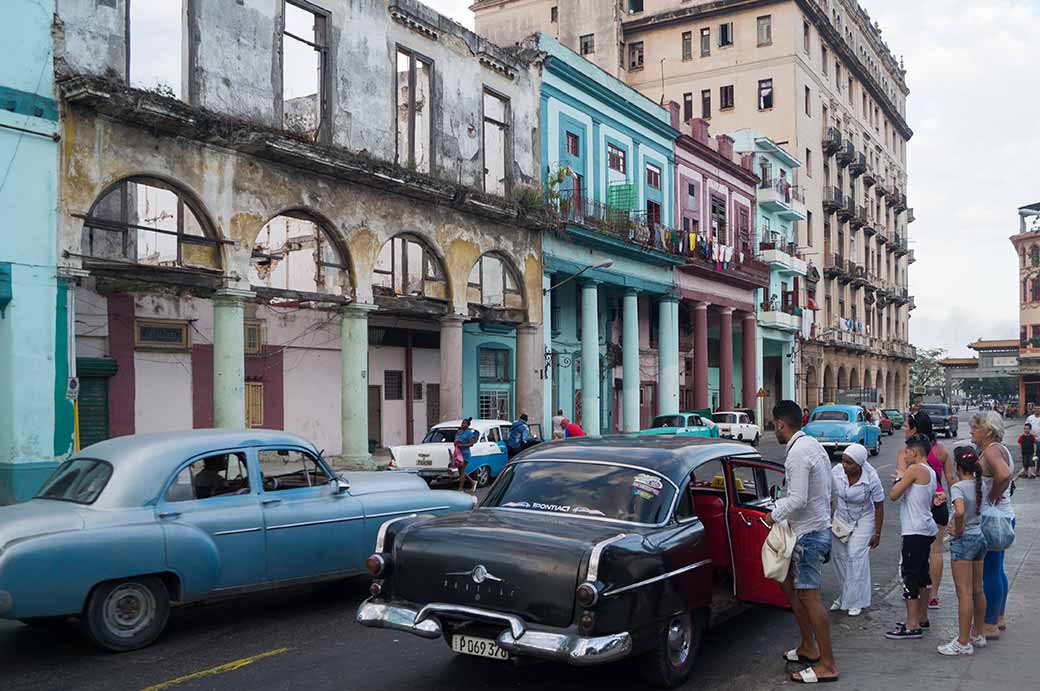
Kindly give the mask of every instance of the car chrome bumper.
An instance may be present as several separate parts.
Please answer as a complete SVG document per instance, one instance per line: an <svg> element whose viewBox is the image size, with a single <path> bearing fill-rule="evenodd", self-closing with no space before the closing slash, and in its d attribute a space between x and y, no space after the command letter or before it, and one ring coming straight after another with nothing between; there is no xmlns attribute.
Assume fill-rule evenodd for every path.
<svg viewBox="0 0 1040 691"><path fill-rule="evenodd" d="M369 599L362 603L357 614L357 622L367 627L392 629L431 639L440 637L443 632L441 617L457 620L473 620L503 625L504 629L496 641L502 648L514 654L555 660L577 666L601 664L628 657L632 650L632 638L628 632L595 637L583 637L572 634L530 629L522 619L512 615L461 605L433 603L419 609L405 604L378 603Z"/></svg>
<svg viewBox="0 0 1040 691"><path fill-rule="evenodd" d="M842 451L849 447L854 442L840 441L820 441L821 446L830 451Z"/></svg>

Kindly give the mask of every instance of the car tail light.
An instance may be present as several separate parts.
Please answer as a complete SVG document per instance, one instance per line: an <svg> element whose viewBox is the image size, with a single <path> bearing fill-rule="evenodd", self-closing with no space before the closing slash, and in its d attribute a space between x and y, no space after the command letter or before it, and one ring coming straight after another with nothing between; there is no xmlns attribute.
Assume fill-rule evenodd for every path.
<svg viewBox="0 0 1040 691"><path fill-rule="evenodd" d="M390 469L397 469L397 465L395 457L394 457L392 452L391 451L388 467Z"/></svg>
<svg viewBox="0 0 1040 691"><path fill-rule="evenodd" d="M582 607L587 608L595 606L599 598L599 591L592 583L583 583L577 588L576 593L577 603Z"/></svg>
<svg viewBox="0 0 1040 691"><path fill-rule="evenodd" d="M379 597L382 593L382 583L379 581L374 581L370 587L370 593L372 597Z"/></svg>
<svg viewBox="0 0 1040 691"><path fill-rule="evenodd" d="M386 564L385 558L379 554L373 554L365 560L365 569L374 577L382 575L385 570Z"/></svg>
<svg viewBox="0 0 1040 691"><path fill-rule="evenodd" d="M593 629L595 622L595 618L593 612L584 612L579 620L579 629L582 634L588 635Z"/></svg>

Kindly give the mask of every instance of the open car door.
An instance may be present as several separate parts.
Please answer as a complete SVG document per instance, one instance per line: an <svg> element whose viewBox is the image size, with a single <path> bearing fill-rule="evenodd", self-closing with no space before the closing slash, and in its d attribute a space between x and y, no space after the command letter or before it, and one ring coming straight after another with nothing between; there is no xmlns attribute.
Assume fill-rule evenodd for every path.
<svg viewBox="0 0 1040 691"><path fill-rule="evenodd" d="M727 463L729 498L727 509L727 518L731 547L736 596L740 600L789 608L789 604L777 581L765 577L761 560L761 549L770 530L763 519L772 511L771 487L782 487L784 476L783 470L764 462L752 460L730 459Z"/></svg>

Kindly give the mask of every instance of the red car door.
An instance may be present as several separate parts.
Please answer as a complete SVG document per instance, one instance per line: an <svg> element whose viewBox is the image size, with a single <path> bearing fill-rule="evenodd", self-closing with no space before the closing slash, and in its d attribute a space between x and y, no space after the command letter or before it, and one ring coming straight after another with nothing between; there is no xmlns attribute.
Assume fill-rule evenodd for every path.
<svg viewBox="0 0 1040 691"><path fill-rule="evenodd" d="M786 607L790 607L777 581L765 577L761 559L761 549L770 530L763 519L773 509L770 488L782 486L783 472L777 468L752 461L732 460L728 462L729 488L727 519L733 563L733 573L737 598L744 601Z"/></svg>

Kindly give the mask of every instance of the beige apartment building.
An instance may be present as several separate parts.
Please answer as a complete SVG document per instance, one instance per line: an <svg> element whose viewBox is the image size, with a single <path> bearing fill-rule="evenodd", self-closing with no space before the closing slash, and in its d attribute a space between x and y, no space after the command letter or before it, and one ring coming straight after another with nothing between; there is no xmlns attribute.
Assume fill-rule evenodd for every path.
<svg viewBox="0 0 1040 691"><path fill-rule="evenodd" d="M774 140L803 162L794 182L806 202L807 218L797 229L799 248L812 266L803 304L817 307L809 337L799 345L798 392L807 406L855 394L854 389L877 389L886 406L903 407L908 403L908 366L917 355L908 341L908 321L915 304L907 289L908 269L915 259L908 245L908 226L915 218L906 201L906 147L913 133L906 121L906 71L883 40L880 26L853 0L477 0L473 6L477 32L500 44L509 45L536 31L547 33L656 101L681 103L683 121L704 118L716 134L751 128Z"/></svg>

